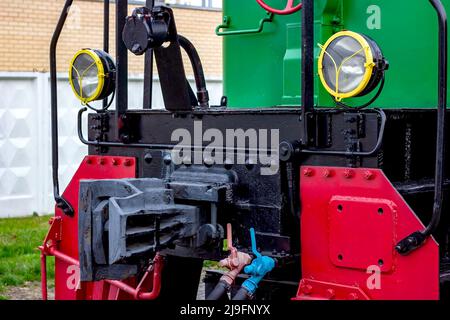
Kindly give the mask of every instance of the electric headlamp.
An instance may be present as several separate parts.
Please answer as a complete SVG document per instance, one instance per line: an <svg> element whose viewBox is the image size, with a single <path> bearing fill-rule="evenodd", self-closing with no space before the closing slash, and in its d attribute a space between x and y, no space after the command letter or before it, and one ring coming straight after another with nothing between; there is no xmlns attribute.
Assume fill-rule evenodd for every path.
<svg viewBox="0 0 450 320"><path fill-rule="evenodd" d="M333 35L322 48L319 58L318 65L319 76L324 87L328 92L337 101L347 98L357 97L366 95L373 91L380 83L384 76L384 72L388 69L388 63L384 57L381 50L375 41L364 35L349 31L342 31Z"/></svg>
<svg viewBox="0 0 450 320"><path fill-rule="evenodd" d="M114 62L110 55L105 52L99 50L83 49L76 53L71 62L69 72L69 78L70 84L75 95L83 104L87 104L92 101L101 100L109 96L115 89L115 79L116 67Z"/></svg>

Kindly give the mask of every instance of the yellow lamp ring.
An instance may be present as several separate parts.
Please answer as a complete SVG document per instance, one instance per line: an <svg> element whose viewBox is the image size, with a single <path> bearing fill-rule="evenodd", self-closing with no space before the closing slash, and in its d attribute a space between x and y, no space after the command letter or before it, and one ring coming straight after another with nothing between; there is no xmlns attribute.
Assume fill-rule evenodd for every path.
<svg viewBox="0 0 450 320"><path fill-rule="evenodd" d="M334 97L336 101L341 101L342 99L360 96L370 93L380 82L388 65L383 56L381 51L376 43L368 37L351 31L342 31L333 35L323 46L319 45L321 48L321 52L319 57L318 66L319 76L322 83L327 92ZM364 65L364 73L361 80L357 86L350 91L344 92L340 90L339 84L340 73L344 64L363 52L365 60ZM345 37L351 38L356 41L359 45L361 49L355 52L351 55L343 58L339 66L333 57L332 53L328 52L329 46L336 41ZM335 88L332 88L329 84L324 73L324 60L328 55L334 66L336 79Z"/></svg>
<svg viewBox="0 0 450 320"><path fill-rule="evenodd" d="M75 54L70 63L69 76L69 80L72 90L77 98L84 104L97 100L101 100L109 96L114 91L115 85L115 76L116 68L113 59L106 53L100 50L82 49ZM89 94L84 94L84 88L83 81L88 71L95 66L97 73L97 84L95 90ZM87 56L92 62L82 70L78 70L76 67L76 63L83 55Z"/></svg>

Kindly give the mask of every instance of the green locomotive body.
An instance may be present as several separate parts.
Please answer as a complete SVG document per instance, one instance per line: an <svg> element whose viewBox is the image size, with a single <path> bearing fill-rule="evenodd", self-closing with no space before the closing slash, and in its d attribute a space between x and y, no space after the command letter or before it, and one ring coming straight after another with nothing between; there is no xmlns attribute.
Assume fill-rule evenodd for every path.
<svg viewBox="0 0 450 320"><path fill-rule="evenodd" d="M322 87L317 71L317 62L321 50L318 44L324 44L333 33L342 30L351 30L368 36L377 42L390 64L390 69L386 77L386 86L374 106L389 109L418 108L435 108L437 87L437 59L436 54L438 45L436 35L438 31L435 14L427 1L393 0L315 0L315 7L315 96L315 105L321 107L334 107L334 103L327 91ZM268 17L266 11L255 1L223 0L224 27L217 31L224 39L224 94L228 97L230 108L255 108L281 106L298 106L301 93L300 79L301 75L301 11L290 15L274 15L271 22L265 22L260 33L241 33L256 28L262 19ZM267 4L279 7L286 5L284 0L268 0ZM366 102L367 97L352 99L350 103L356 105ZM443 4L450 9L450 0L444 0Z"/></svg>

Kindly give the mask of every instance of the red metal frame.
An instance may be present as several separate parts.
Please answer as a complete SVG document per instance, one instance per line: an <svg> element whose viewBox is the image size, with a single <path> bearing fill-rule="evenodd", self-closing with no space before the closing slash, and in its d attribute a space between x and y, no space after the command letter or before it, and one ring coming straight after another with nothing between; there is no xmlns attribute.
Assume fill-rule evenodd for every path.
<svg viewBox="0 0 450 320"><path fill-rule="evenodd" d="M70 288L68 284L72 277L77 276L68 272L69 268L75 269L79 274L78 247L78 206L79 184L80 180L89 179L111 179L134 178L136 174L135 158L125 157L97 156L86 156L62 196L73 205L75 213L73 217L66 216L59 208L55 208L55 217L50 220L50 228L42 246L38 247L41 252L41 271L42 299L47 300L47 285L46 256L55 256L55 299L60 300L85 299L127 299L152 300L158 298L161 287L161 274L163 267L163 258L157 254L152 263L143 276L139 284L135 285L136 279L128 279L124 281L109 280L94 282L85 282L77 284L75 288Z"/></svg>
<svg viewBox="0 0 450 320"><path fill-rule="evenodd" d="M302 278L295 300L328 299L343 299L410 300L423 299L434 300L439 299L439 254L438 245L432 237L419 249L407 256L399 255L394 248L397 242L413 232L424 228L422 223L380 169L356 169L306 166L301 168L300 194L302 207L301 228ZM374 286L373 279L378 279Z"/></svg>

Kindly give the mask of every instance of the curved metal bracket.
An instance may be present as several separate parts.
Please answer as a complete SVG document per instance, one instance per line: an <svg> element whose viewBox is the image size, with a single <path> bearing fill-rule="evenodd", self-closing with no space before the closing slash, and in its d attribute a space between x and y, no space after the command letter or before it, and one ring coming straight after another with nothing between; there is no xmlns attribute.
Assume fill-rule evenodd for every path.
<svg viewBox="0 0 450 320"><path fill-rule="evenodd" d="M259 25L258 28L254 29L249 29L230 31L219 31L222 29L226 29L230 28L231 21L231 17L227 16L223 16L223 23L220 25L216 27L215 32L217 36L239 35L254 34L260 33L263 31L264 25L265 23L269 23L273 22L274 13L267 12L267 16L259 21Z"/></svg>

